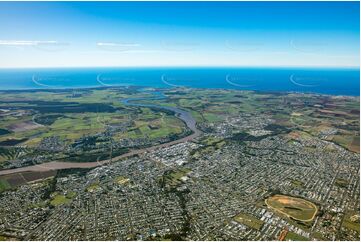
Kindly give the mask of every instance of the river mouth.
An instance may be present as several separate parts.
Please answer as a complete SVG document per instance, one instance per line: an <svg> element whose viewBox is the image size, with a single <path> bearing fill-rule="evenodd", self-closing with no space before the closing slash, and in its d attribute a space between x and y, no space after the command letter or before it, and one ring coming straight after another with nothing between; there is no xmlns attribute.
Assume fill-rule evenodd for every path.
<svg viewBox="0 0 361 242"><path fill-rule="evenodd" d="M90 162L66 162L54 161L46 163L18 168L2 170L0 170L0 175L4 175L22 172L33 171L43 172L45 171L66 169L75 168L92 168L106 164L114 161L133 156L158 149L159 148L163 148L180 143L189 141L199 136L201 133L196 127L196 121L192 115L188 112L182 109L176 107L164 106L152 104L137 103L143 101L166 99L167 97L161 92L153 92L154 96L147 98L132 98L122 99L121 101L124 105L136 107L144 107L157 109L169 111L173 112L176 117L183 121L186 125L192 132L191 134L185 137L165 143L145 148L131 150L130 152L108 159L100 161Z"/></svg>

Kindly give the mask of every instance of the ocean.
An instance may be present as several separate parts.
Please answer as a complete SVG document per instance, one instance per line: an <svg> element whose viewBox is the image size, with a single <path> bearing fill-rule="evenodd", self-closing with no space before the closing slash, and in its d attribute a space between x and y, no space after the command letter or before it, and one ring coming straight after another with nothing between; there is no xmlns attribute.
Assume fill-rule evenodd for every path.
<svg viewBox="0 0 361 242"><path fill-rule="evenodd" d="M230 89L285 92L305 92L336 95L360 96L360 74L359 69L319 68L247 68L193 67L163 68L125 67L123 68L54 68L32 69L0 69L0 90L48 89L101 87L116 86L137 86L161 88L183 87L202 88L213 88Z"/></svg>

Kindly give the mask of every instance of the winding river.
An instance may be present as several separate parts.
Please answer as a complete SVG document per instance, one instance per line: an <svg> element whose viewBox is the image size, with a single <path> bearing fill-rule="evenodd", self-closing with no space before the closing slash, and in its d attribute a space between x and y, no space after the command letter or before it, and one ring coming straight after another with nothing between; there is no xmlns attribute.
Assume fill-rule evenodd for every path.
<svg viewBox="0 0 361 242"><path fill-rule="evenodd" d="M143 107L160 109L170 111L174 113L176 117L182 120L191 131L192 129L192 134L189 135L180 139L161 144L146 148L138 149L131 150L130 152L108 159L100 161L92 162L69 162L53 161L46 163L18 168L4 170L0 170L0 175L12 174L22 172L35 171L39 172L44 171L57 170L75 168L91 168L99 166L115 161L125 158L144 153L155 150L161 148L168 147L172 145L184 142L191 140L199 136L201 132L196 128L196 122L193 116L188 112L182 109L175 107L155 105L153 104L147 104L141 103L141 101L158 100L167 98L163 93L159 92L152 92L154 96L146 98L134 98L122 99L121 101L124 105L138 107Z"/></svg>

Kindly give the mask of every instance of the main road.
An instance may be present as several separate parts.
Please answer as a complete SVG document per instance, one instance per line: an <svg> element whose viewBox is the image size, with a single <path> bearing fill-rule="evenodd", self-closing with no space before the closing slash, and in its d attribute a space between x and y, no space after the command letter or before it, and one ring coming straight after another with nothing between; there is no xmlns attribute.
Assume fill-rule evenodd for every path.
<svg viewBox="0 0 361 242"><path fill-rule="evenodd" d="M130 151L130 152L108 159L100 161L92 162L67 162L53 161L41 164L12 169L0 170L0 175L5 175L15 173L33 171L45 171L66 169L75 168L92 168L125 158L137 155L155 150L161 148L163 148L180 143L189 141L199 136L201 132L196 128L196 122L193 116L188 112L182 109L175 107L163 106L150 104L146 104L138 103L138 101L145 100L149 100L162 99L166 97L161 93L155 93L158 95L156 97L146 98L135 98L125 99L121 100L122 103L129 106L142 107L154 108L166 110L170 111L175 113L175 116L182 120L191 131L192 129L192 134L189 135L180 139L157 145L146 148L136 149Z"/></svg>

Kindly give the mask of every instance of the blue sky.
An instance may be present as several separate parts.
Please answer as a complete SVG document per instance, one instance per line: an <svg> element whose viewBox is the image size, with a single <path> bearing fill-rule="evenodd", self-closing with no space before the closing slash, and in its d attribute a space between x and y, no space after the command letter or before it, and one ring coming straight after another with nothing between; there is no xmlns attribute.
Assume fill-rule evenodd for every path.
<svg viewBox="0 0 361 242"><path fill-rule="evenodd" d="M350 67L359 66L359 44L360 40L359 23L359 2L107 2L41 2L37 3L25 2L0 2L0 68L15 67L66 67L89 66L301 66L324 67Z"/></svg>

